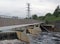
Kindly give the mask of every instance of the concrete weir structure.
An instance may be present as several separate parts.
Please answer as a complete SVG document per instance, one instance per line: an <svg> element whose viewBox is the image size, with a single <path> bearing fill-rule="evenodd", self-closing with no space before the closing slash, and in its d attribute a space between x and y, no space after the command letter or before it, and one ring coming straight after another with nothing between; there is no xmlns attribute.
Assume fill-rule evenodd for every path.
<svg viewBox="0 0 60 44"><path fill-rule="evenodd" d="M5 37L7 37L9 39L10 37L7 37L7 36L9 36L9 34L11 34L12 33L12 31L15 31L15 33L17 33L17 35L14 36L18 36L18 39L24 41L24 42L28 42L28 44L29 44L29 38L27 34L32 34L32 35L36 35L41 32L40 25L42 22L41 21L33 20L33 19L11 19L11 18L0 18L0 30L3 33L3 36L0 37L4 37L2 38L3 41L5 39ZM0 34L1 35L1 33ZM4 39L3 39L4 38Z"/></svg>

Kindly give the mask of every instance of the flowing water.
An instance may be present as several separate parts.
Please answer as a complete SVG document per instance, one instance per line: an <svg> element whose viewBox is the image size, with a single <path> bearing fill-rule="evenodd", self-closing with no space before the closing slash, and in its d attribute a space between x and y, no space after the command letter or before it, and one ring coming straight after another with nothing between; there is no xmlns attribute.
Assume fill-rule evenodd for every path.
<svg viewBox="0 0 60 44"><path fill-rule="evenodd" d="M0 41L0 44L26 44L26 43L16 39L12 40L4 40Z"/></svg>
<svg viewBox="0 0 60 44"><path fill-rule="evenodd" d="M52 33L43 32L39 34L35 36L34 36L30 34L27 34L30 40L30 44L60 44L60 33L58 32L52 32L54 33L50 32ZM15 39L13 40L4 40L0 41L0 44L27 44L25 42L21 42L20 40Z"/></svg>
<svg viewBox="0 0 60 44"><path fill-rule="evenodd" d="M30 44L60 44L60 33L58 32L52 32L54 33L50 32L52 33L43 32L42 33L36 36L29 35L30 40Z"/></svg>

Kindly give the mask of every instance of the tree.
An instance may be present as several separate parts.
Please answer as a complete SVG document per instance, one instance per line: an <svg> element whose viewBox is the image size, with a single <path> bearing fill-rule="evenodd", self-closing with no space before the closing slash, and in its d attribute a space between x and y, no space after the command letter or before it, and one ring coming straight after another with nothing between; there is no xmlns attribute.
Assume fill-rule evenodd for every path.
<svg viewBox="0 0 60 44"><path fill-rule="evenodd" d="M47 13L45 16L45 17L49 16L48 17L53 15L51 13Z"/></svg>
<svg viewBox="0 0 60 44"><path fill-rule="evenodd" d="M38 20L39 19L40 20L44 20L44 17L46 16L39 16Z"/></svg>
<svg viewBox="0 0 60 44"><path fill-rule="evenodd" d="M33 19L37 19L39 17L36 15L37 14L33 15L32 16Z"/></svg>
<svg viewBox="0 0 60 44"><path fill-rule="evenodd" d="M58 5L53 14L53 15L57 17L58 17L60 13L60 9Z"/></svg>

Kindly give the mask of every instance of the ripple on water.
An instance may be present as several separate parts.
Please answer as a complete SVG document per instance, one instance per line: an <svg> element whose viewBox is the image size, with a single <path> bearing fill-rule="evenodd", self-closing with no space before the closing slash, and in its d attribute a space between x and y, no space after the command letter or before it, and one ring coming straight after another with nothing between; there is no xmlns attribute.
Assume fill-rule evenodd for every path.
<svg viewBox="0 0 60 44"><path fill-rule="evenodd" d="M54 33L47 33L47 32L43 32L37 36L36 38L32 36L32 37L29 37L32 38L31 40L31 42L34 42L34 44L60 44L60 33L58 33L58 32L56 33L55 31ZM55 37L54 35L56 35ZM58 36L58 37L57 37ZM34 39L33 38L34 38ZM58 41L59 40L59 41Z"/></svg>

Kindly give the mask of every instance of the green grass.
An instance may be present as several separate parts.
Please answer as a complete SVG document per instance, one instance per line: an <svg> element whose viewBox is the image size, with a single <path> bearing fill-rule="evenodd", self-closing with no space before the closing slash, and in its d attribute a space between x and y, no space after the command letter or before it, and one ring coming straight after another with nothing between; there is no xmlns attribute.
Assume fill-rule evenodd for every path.
<svg viewBox="0 0 60 44"><path fill-rule="evenodd" d="M46 21L55 21L60 20L60 17L48 16L50 17L46 17L45 20Z"/></svg>

